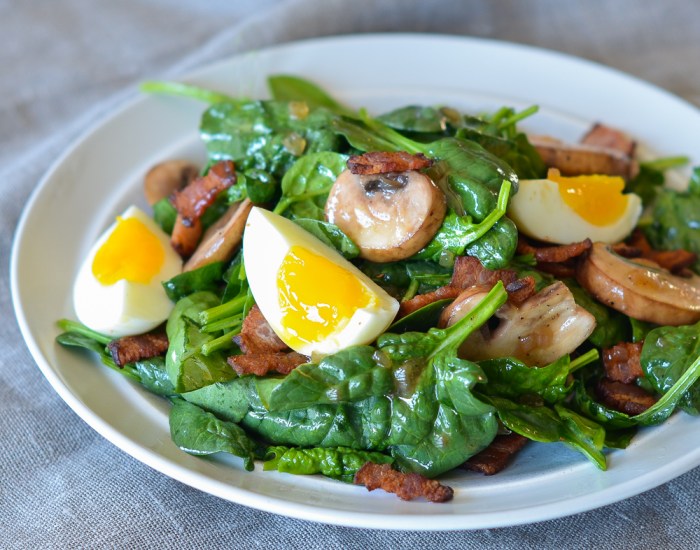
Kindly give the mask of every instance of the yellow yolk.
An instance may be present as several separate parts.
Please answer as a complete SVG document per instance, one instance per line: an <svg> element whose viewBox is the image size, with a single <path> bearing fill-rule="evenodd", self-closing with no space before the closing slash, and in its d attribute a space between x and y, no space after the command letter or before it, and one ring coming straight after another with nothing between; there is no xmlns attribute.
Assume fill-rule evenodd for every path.
<svg viewBox="0 0 700 550"><path fill-rule="evenodd" d="M621 218L627 210L629 196L622 194L625 183L622 177L599 175L591 175L571 177L563 177L551 170L546 179L557 183L562 200L583 219L596 226L605 226L611 224Z"/></svg>
<svg viewBox="0 0 700 550"><path fill-rule="evenodd" d="M146 284L159 272L165 260L165 254L162 244L143 222L134 217L126 218L118 217L116 226L108 238L96 253L92 266L92 273L99 282L104 285L111 285L121 280Z"/></svg>
<svg viewBox="0 0 700 550"><path fill-rule="evenodd" d="M282 324L288 333L285 339L290 346L294 348L296 343L318 342L339 331L348 323L356 309L375 305L376 299L356 276L327 258L295 245L290 248L280 266L277 276L277 285L279 293L279 304L282 314Z"/></svg>

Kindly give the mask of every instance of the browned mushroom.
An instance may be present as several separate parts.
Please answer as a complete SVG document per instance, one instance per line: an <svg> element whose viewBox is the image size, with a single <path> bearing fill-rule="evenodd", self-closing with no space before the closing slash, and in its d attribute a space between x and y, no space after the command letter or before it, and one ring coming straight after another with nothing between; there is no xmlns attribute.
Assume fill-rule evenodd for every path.
<svg viewBox="0 0 700 550"><path fill-rule="evenodd" d="M674 275L654 262L643 258L626 258L616 253L611 246L603 243L594 243L585 260L577 268L577 278L581 285L603 303L635 319L665 325L679 325L690 324L700 321L700 276L683 277Z"/></svg>
<svg viewBox="0 0 700 550"><path fill-rule="evenodd" d="M183 267L183 271L190 271L217 261L225 261L231 258L236 248L240 244L248 215L254 203L247 198L242 201L232 204L220 219L207 229L193 254Z"/></svg>
<svg viewBox="0 0 700 550"><path fill-rule="evenodd" d="M417 171L367 175L354 174L349 170L345 170L338 177L330 192L325 209L327 220L339 227L356 243L360 250L360 256L370 261L381 262L397 261L410 257L424 247L433 237L442 223L446 210L446 202L444 194L429 177Z"/></svg>
<svg viewBox="0 0 700 550"><path fill-rule="evenodd" d="M147 173L144 179L144 194L148 203L152 205L161 200L170 197L171 194L182 189L199 175L199 168L188 160L169 160L154 165Z"/></svg>
<svg viewBox="0 0 700 550"><path fill-rule="evenodd" d="M587 311L576 304L570 290L561 281L557 281L517 306L508 301L494 315L500 322L495 329L486 324L478 331L472 334L461 346L459 352L461 357L472 360L481 360L502 357L515 357L530 366L544 366L572 352L590 336L596 325L595 318ZM466 290L444 311L440 321L440 326L450 326L469 313L489 291L488 287L476 286Z"/></svg>
<svg viewBox="0 0 700 550"><path fill-rule="evenodd" d="M634 177L638 172L638 164L629 156L616 149L584 144L567 144L551 138L531 135L527 137L542 158L546 166L550 168L556 168L565 176L572 176L598 174L621 176L626 179Z"/></svg>

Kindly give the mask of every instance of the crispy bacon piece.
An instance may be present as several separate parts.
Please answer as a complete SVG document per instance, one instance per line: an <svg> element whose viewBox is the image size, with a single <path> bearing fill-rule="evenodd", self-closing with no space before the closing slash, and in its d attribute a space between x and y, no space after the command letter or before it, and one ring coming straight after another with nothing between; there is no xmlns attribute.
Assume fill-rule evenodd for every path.
<svg viewBox="0 0 700 550"><path fill-rule="evenodd" d="M493 475L503 470L514 456L521 450L529 440L525 437L513 432L513 433L496 436L491 444L485 449L472 457L462 465L462 468L472 471L480 472L485 475Z"/></svg>
<svg viewBox="0 0 700 550"><path fill-rule="evenodd" d="M289 349L287 345L279 338L265 318L257 305L253 305L243 322L240 334L234 337L234 341L240 348L244 354L271 354L283 352Z"/></svg>
<svg viewBox="0 0 700 550"><path fill-rule="evenodd" d="M606 378L603 378L598 382L597 389L598 396L603 404L610 408L633 416L643 412L656 403L657 399L640 387L634 384L627 384L617 381L610 380Z"/></svg>
<svg viewBox="0 0 700 550"><path fill-rule="evenodd" d="M635 230L629 240L628 245L633 249L639 250L639 257L651 260L663 268L668 270L672 273L677 275L682 274L697 261L697 255L686 250L680 249L665 251L659 251L652 248L643 232L639 230ZM615 248L616 253L623 255L624 250L619 250Z"/></svg>
<svg viewBox="0 0 700 550"><path fill-rule="evenodd" d="M419 294L408 300L401 302L397 316L397 318L401 318L414 312L423 307L440 300L447 299L454 299L460 294L462 290L453 286L447 285L438 288L434 291L423 294Z"/></svg>
<svg viewBox="0 0 700 550"><path fill-rule="evenodd" d="M452 278L449 284L428 293L416 295L412 298L401 303L397 318L401 318L431 303L444 299L455 299L463 290L476 286L492 287L499 281L503 282L511 302L517 305L521 304L535 293L535 280L531 277L518 278L517 274L514 270L502 269L493 271L485 268L477 258L468 256L461 256L456 258Z"/></svg>
<svg viewBox="0 0 700 550"><path fill-rule="evenodd" d="M534 246L521 237L518 239L517 250L517 254L532 254L538 263L563 263L580 256L592 247L592 242L590 239L565 245L544 246L538 247Z"/></svg>
<svg viewBox="0 0 700 550"><path fill-rule="evenodd" d="M581 140L581 144L615 150L619 151L628 157L632 157L635 154L636 142L620 131L600 123L595 123L586 135Z"/></svg>
<svg viewBox="0 0 700 550"><path fill-rule="evenodd" d="M232 356L228 357L227 361L240 377L241 376L252 374L258 376L263 376L271 372L276 372L280 374L287 375L298 366L308 362L308 357L293 351L285 353L284 352L270 353L256 353Z"/></svg>
<svg viewBox="0 0 700 550"><path fill-rule="evenodd" d="M633 343L624 342L603 350L602 356L606 377L611 380L628 384L632 383L638 378L643 376L640 358L643 342Z"/></svg>
<svg viewBox="0 0 700 550"><path fill-rule="evenodd" d="M347 160L347 165L351 173L359 175L370 175L409 171L410 170L420 170L431 166L433 161L424 155L419 153L414 155L401 151L396 152L370 152L359 155L352 156Z"/></svg>
<svg viewBox="0 0 700 550"><path fill-rule="evenodd" d="M390 464L377 464L369 462L362 466L355 475L354 484L363 485L370 491L380 488L387 492L393 493L403 500L411 500L418 497L422 497L431 502L446 502L453 498L453 489L437 481L429 479L417 473L403 473L393 469Z"/></svg>
<svg viewBox="0 0 700 550"><path fill-rule="evenodd" d="M169 343L167 335L163 332L153 332L139 335L122 337L111 341L107 346L111 356L117 366L122 367L127 364L141 360L162 355L166 353Z"/></svg>
<svg viewBox="0 0 700 550"><path fill-rule="evenodd" d="M175 191L171 197L171 201L178 213L171 237L171 243L174 249L184 258L189 257L195 250L202 234L202 227L200 219L206 210L215 200L219 193L236 182L235 166L232 161L220 161L212 166L206 176L196 178L180 191Z"/></svg>

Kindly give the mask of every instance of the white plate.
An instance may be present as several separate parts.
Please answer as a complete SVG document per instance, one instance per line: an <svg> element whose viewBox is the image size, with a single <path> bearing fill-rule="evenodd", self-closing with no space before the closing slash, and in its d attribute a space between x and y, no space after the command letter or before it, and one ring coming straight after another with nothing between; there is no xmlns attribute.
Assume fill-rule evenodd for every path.
<svg viewBox="0 0 700 550"><path fill-rule="evenodd" d="M94 239L127 204L139 201L142 174L155 162L176 156L202 161L205 153L196 133L202 104L170 97L143 97L131 103L87 134L56 162L35 191L18 226L12 257L12 293L17 317L28 346L43 373L63 399L94 429L130 455L175 479L230 501L298 518L361 527L421 530L480 528L518 524L562 516L598 507L650 489L700 464L700 422L680 413L664 426L642 432L627 450L610 454L608 472L601 472L578 454L559 444L529 444L509 469L491 478L458 471L445 479L456 490L452 503L401 502L394 496L321 478L261 472L246 473L235 458L198 459L181 452L170 442L166 402L144 392L88 356L63 349L54 342L57 318L74 316L71 305L71 286L79 265ZM265 96L265 75L280 72L301 75L322 85L343 102L377 111L411 103L446 104L473 111L507 105L522 107L538 103L542 111L525 125L529 131L548 132L566 139L578 139L592 121L603 121L633 134L645 148L659 155L687 154L697 163L700 113L690 105L646 83L592 63L528 47L474 39L418 35L368 35L307 41L243 55L203 69L187 81L238 95Z"/></svg>

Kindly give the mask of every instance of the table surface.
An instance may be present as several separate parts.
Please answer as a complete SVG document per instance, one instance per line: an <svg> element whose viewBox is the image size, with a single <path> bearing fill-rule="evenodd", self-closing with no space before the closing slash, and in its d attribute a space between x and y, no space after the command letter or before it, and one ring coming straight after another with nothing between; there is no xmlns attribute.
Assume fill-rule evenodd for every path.
<svg viewBox="0 0 700 550"><path fill-rule="evenodd" d="M409 31L484 37L539 46L590 59L636 75L700 106L700 4L692 0L650 1L486 0L425 2L417 0L325 0L269 0L209 1L123 0L119 2L90 2L83 0L0 0L0 68L0 263L0 312L5 320L0 326L0 520L4 533L0 547L29 548L121 547L125 548L198 547L410 548L425 544L442 548L588 548L677 548L700 547L699 512L700 472L698 468L660 487L625 501L575 516L517 527L466 532L400 532L354 529L290 519L227 502L181 484L136 461L93 431L61 401L37 368L23 342L14 318L9 290L9 257L16 224L29 194L53 160L84 131L137 93L137 83L149 78L175 78L200 65L239 52L308 37L362 32Z"/></svg>

